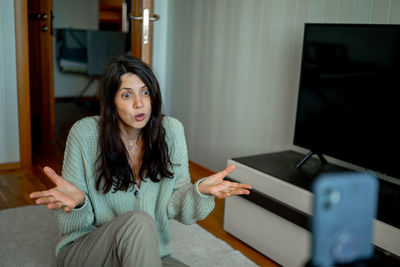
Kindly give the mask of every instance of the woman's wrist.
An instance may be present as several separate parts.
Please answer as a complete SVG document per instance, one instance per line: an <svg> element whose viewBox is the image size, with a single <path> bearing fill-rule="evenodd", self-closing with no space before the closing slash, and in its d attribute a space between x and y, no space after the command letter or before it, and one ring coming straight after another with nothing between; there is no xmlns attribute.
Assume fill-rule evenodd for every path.
<svg viewBox="0 0 400 267"><path fill-rule="evenodd" d="M204 195L211 195L210 193L205 190L205 186L203 182L205 178L202 178L198 184L198 192Z"/></svg>

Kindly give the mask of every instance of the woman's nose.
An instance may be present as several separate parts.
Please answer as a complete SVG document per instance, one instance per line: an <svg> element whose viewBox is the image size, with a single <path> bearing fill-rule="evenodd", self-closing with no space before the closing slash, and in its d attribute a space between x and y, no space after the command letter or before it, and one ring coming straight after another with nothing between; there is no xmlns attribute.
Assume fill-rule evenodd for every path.
<svg viewBox="0 0 400 267"><path fill-rule="evenodd" d="M140 96L139 95L135 95L134 100L134 104L133 102L134 108L142 108L143 106L143 102Z"/></svg>

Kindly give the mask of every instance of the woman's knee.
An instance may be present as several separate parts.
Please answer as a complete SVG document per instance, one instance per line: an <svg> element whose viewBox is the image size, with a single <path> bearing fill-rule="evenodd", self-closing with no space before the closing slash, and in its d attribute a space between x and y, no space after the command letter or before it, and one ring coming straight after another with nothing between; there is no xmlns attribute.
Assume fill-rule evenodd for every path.
<svg viewBox="0 0 400 267"><path fill-rule="evenodd" d="M124 235L128 234L130 235L133 233L139 234L143 232L157 232L156 226L153 217L151 216L147 213L143 211L132 211L120 216L123 221L123 222L121 227L120 227L118 231L118 235Z"/></svg>
<svg viewBox="0 0 400 267"><path fill-rule="evenodd" d="M152 216L145 212L140 210L135 210L137 211L132 211L127 213L128 219L129 222L138 224L149 225L154 225L155 227L155 222Z"/></svg>
<svg viewBox="0 0 400 267"><path fill-rule="evenodd" d="M125 253L130 253L133 251L139 251L140 249L145 247L158 251L158 232L154 220L151 216L146 213L142 211L134 211L120 216L123 216L117 219L124 221L117 230L114 237L114 240L119 257L125 257L122 255L128 255Z"/></svg>

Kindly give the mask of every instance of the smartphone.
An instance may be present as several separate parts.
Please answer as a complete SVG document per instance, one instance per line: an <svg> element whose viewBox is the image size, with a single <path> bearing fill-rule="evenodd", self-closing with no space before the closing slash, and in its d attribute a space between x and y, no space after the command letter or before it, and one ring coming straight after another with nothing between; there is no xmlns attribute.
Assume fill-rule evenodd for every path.
<svg viewBox="0 0 400 267"><path fill-rule="evenodd" d="M313 216L311 220L312 242L312 251L311 262L312 266L332 266L365 260L373 256L374 248L372 241L374 219L377 213L378 186L378 182L377 178L368 173L358 172L346 172L342 173L337 173L323 174L316 179L312 186L312 191L314 195L313 210Z"/></svg>

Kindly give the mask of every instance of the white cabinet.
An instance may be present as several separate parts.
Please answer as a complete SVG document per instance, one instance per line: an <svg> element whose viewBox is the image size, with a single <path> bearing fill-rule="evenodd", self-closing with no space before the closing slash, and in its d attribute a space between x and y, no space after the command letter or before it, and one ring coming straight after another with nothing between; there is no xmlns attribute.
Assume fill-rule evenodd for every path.
<svg viewBox="0 0 400 267"><path fill-rule="evenodd" d="M310 258L311 246L311 235L309 231L309 222L312 215L312 206L313 196L310 189L314 178L325 172L339 172L348 170L332 164L323 165L316 159L312 158L298 170L294 167L305 155L292 151L282 152L230 159L227 164L237 164L235 171L229 175L228 179L250 184L254 187L252 193L248 196L240 196L230 197L225 200L224 229L228 232L283 266L304 266ZM385 252L386 256L398 260L400 255L400 216L398 211L392 212L400 202L400 186L398 186L397 198L388 200L385 194L388 185L381 181L380 203L379 207L378 218L375 222L374 243L378 249L378 253ZM396 185L390 185L390 190L396 190ZM389 207L386 203L390 203Z"/></svg>

